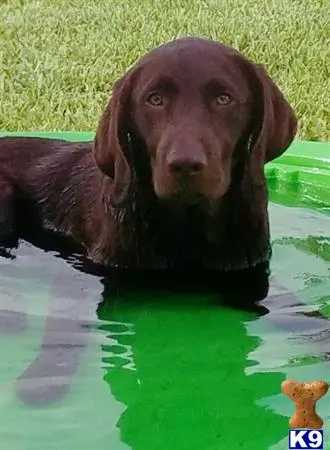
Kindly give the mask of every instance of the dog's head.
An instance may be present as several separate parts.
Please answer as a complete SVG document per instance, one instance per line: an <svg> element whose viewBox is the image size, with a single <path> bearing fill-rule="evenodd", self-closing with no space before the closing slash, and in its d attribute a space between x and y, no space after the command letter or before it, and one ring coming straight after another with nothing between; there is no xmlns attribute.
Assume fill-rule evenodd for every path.
<svg viewBox="0 0 330 450"><path fill-rule="evenodd" d="M137 178L145 176L147 171L155 194L161 199L174 199L180 203L189 204L205 200L217 200L224 196L233 182L235 167L240 165L251 172L252 181L257 185L265 183L264 164L283 154L296 135L297 122L294 112L280 91L262 67L251 62L235 50L216 42L197 38L184 38L161 46L148 53L115 84L111 99L100 121L95 140L94 151L97 164L103 172L113 178L112 201L114 205L121 205L129 197L130 188Z"/></svg>

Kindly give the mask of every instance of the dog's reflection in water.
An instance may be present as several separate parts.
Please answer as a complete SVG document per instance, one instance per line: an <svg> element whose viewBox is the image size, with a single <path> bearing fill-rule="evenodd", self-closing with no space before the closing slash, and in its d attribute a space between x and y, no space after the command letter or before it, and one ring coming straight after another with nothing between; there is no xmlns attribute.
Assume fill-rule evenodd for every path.
<svg viewBox="0 0 330 450"><path fill-rule="evenodd" d="M127 298L135 294L143 308L143 292L153 292L156 307L158 294L167 299L169 308L173 307L173 297L180 304L180 292L202 293L209 292L226 292L224 296L214 296L214 306L221 308L221 298L229 299L231 306L253 310L257 314L265 314L267 310L254 305L254 300L262 298L268 293L268 276L264 266L225 277L211 275L199 277L191 273L166 273L161 274L151 273L106 272L102 268L89 263L81 256L70 257L63 251L56 256L51 252L44 252L32 246L22 246L20 252L26 252L24 263L19 263L21 256L16 259L23 269L27 270L26 264L32 261L35 266L30 268L31 276L29 283L40 284L42 277L42 265L51 273L51 288L49 306L38 356L17 379L16 385L18 395L25 403L36 406L51 404L67 394L78 366L80 356L86 346L91 331L97 332L99 324L95 314L106 309L114 298L124 304ZM22 334L28 333L28 317L19 304L14 307L15 301L19 303L20 298L7 298L0 310L0 333L5 335ZM8 281L15 270L15 261L2 259L3 263L0 267L0 275L4 275ZM221 324L219 324L219 339L221 339ZM35 261L40 259L40 269ZM9 286L8 291L15 292ZM24 291L20 295L24 297ZM242 299L241 303L236 299Z"/></svg>
<svg viewBox="0 0 330 450"><path fill-rule="evenodd" d="M1 286L7 282L9 294L15 292L14 297L1 296L2 308L0 308L0 334L8 335L28 333L28 317L22 310L21 301L25 294L14 289L16 268L20 277L21 269L30 276L28 283L40 284L44 277L43 268L50 274L51 286L49 306L39 352L37 357L17 379L16 386L19 397L27 404L35 406L49 405L66 395L71 385L79 363L80 356L86 346L92 332L99 332L100 322L110 318L113 305L126 311L129 317L129 309L133 306L141 310L151 306L150 298L153 298L152 311L163 308L165 299L168 308L174 311L182 309L196 308L194 304L189 305L189 291L192 299L198 297L201 303L206 299L205 308L220 310L224 307L228 307L224 299L230 304L230 308L248 309L252 314L252 318L267 314L266 319L286 331L293 332L292 325L298 321L309 329L314 329L317 320L319 327L327 328L329 322L321 317L316 318L308 312L299 318L293 317L278 322L277 305L281 308L286 305L297 304L297 298L284 291L277 295L272 294L260 304L255 302L267 296L268 288L268 275L265 265L222 277L211 274L199 277L192 273L148 273L106 272L102 268L88 263L84 258L77 255L69 258L66 252L59 253L56 258L52 252L44 252L33 246L21 247L19 258L12 260L3 259L0 266ZM221 314L218 315L219 325L216 339L223 339L222 332ZM151 329L150 340L155 330ZM144 298L149 298L146 306ZM200 323L201 329L206 324ZM13 288L11 288L11 273Z"/></svg>

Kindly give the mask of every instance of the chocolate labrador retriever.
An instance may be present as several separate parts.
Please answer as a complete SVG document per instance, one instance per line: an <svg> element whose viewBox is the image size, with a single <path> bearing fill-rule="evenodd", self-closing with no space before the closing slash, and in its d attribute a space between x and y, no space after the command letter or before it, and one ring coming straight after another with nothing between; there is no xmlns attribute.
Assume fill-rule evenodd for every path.
<svg viewBox="0 0 330 450"><path fill-rule="evenodd" d="M295 114L283 95L261 66L254 64L232 48L210 40L199 38L184 38L173 41L154 49L144 56L115 84L111 98L101 118L94 142L78 143L50 139L6 137L0 140L0 240L3 247L16 246L18 237L44 229L70 238L85 249L90 260L101 265L140 270L186 270L230 272L254 268L270 260L270 238L267 208L267 188L263 165L284 153L295 137L297 125Z"/></svg>

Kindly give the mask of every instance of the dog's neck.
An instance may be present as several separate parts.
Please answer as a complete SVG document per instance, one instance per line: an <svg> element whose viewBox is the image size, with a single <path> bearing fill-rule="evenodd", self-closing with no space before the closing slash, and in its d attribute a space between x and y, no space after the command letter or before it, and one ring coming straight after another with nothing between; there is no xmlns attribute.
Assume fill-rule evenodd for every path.
<svg viewBox="0 0 330 450"><path fill-rule="evenodd" d="M119 239L112 252L110 264L128 267L146 269L178 269L197 268L223 271L244 269L269 260L271 251L269 237L266 188L257 190L250 184L242 186L233 186L222 200L209 204L202 204L184 207L173 202L160 201L150 187L138 186L133 192L127 205L121 209L110 207L110 211L116 222L116 235Z"/></svg>

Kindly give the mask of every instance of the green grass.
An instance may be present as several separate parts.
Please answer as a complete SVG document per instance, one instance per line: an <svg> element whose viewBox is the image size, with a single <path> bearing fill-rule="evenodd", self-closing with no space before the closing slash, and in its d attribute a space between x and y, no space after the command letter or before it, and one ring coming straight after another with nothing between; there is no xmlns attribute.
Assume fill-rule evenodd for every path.
<svg viewBox="0 0 330 450"><path fill-rule="evenodd" d="M300 121L299 139L330 141L330 23L330 0L324 0L93 0L8 0L4 2L0 0L0 131L49 130L95 130L98 119L110 93L113 82L123 74L132 63L146 51L159 44L183 35L202 35L230 44L255 61L264 64L273 78L283 91L296 110Z"/></svg>

